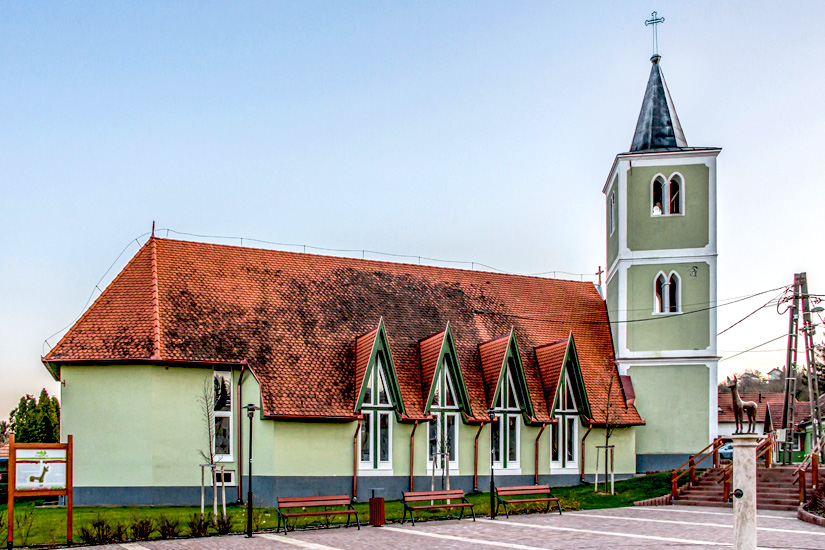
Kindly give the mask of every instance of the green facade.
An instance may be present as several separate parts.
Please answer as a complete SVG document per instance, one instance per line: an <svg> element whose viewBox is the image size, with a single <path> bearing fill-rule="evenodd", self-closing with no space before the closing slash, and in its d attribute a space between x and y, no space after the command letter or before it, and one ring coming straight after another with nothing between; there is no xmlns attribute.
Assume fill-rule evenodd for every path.
<svg viewBox="0 0 825 550"><path fill-rule="evenodd" d="M627 246L631 251L648 250L658 250L705 247L709 242L709 167L704 164L690 164L688 165L668 165L648 167L633 167L628 170ZM666 179L675 173L681 174L683 178L684 209L682 215L660 216L651 216L651 184L657 174L662 174Z"/></svg>
<svg viewBox="0 0 825 550"><path fill-rule="evenodd" d="M636 395L646 398L637 398L635 406L647 424L636 432L636 450L637 454L696 453L712 439L710 433L709 402L711 390L715 391L715 382L711 388L708 367L704 365L678 364L660 365L634 365L627 371L632 378Z"/></svg>
<svg viewBox="0 0 825 550"><path fill-rule="evenodd" d="M205 462L198 451L209 449L205 422L200 406L205 381L211 385L212 371L203 369L154 366L64 366L60 374L65 385L61 391L62 410L61 438L65 441L67 435L72 433L74 442L75 484L79 486L130 486L134 487L200 485L200 464ZM235 463L226 463L227 470L235 469Z"/></svg>
<svg viewBox="0 0 825 550"><path fill-rule="evenodd" d="M633 265L627 271L627 348L631 351L645 351L656 357L658 351L677 350L704 350L710 345L710 317L712 311L709 307L710 285L710 266L707 262L697 261L690 263L670 263L639 265ZM675 270L681 281L681 314L654 314L654 285L657 274L661 271L667 276Z"/></svg>
<svg viewBox="0 0 825 550"><path fill-rule="evenodd" d="M607 202L606 215L606 227L607 258L606 269L609 269L614 263L618 255L619 249L620 219L619 213L621 204L625 201L619 192L618 177L615 177L606 191ZM611 216L614 217L611 224Z"/></svg>

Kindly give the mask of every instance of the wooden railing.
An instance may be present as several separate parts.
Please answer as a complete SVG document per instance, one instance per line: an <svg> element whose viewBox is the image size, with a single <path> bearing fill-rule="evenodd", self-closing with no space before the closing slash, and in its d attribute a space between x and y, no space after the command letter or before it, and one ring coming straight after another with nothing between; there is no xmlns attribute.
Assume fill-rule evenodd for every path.
<svg viewBox="0 0 825 550"><path fill-rule="evenodd" d="M771 452L776 441L775 432L770 432L765 438L760 441L756 448L756 462L764 456L766 469L772 467L772 454ZM718 481L723 483L724 501L727 502L731 500L731 492L732 472L733 462L730 463L722 471L722 478Z"/></svg>
<svg viewBox="0 0 825 550"><path fill-rule="evenodd" d="M713 467L719 467L719 460L718 449L724 445L721 438L717 437L708 445L696 454L691 456L687 461L678 468L672 470L671 477L671 499L678 499L678 480L689 473L689 483L694 486L696 482L696 466L709 457L713 456ZM686 466L686 470L682 471Z"/></svg>
<svg viewBox="0 0 825 550"><path fill-rule="evenodd" d="M812 490L816 491L819 478L819 458L825 446L825 437L821 438L816 447L809 452L801 463L794 472L794 483L798 483L799 489L799 503L803 503L807 500L806 489L806 473L810 465L811 473Z"/></svg>

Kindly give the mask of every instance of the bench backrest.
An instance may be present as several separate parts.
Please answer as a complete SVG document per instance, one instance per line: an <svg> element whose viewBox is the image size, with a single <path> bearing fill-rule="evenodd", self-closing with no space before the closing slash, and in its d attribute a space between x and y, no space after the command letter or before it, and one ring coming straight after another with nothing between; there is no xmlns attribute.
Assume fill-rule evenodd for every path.
<svg viewBox="0 0 825 550"><path fill-rule="evenodd" d="M329 496L317 496L295 497L277 497L278 508L283 507L289 508L294 507L330 506L341 505L347 505L351 504L349 495L333 495Z"/></svg>
<svg viewBox="0 0 825 550"><path fill-rule="evenodd" d="M403 500L408 501L439 500L454 499L460 499L464 498L464 491L459 489L455 490L430 491L418 492L403 492Z"/></svg>
<svg viewBox="0 0 825 550"><path fill-rule="evenodd" d="M550 493L550 488L546 485L534 485L532 486L497 487L496 489L498 496L522 495L546 493Z"/></svg>

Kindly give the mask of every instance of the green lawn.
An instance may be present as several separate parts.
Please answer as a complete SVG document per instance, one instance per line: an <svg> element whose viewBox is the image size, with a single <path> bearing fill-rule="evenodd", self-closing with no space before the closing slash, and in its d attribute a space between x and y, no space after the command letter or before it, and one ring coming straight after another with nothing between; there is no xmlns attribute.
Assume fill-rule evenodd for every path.
<svg viewBox="0 0 825 550"><path fill-rule="evenodd" d="M562 506L564 510L594 509L630 506L635 501L661 496L670 492L670 473L662 473L639 477L616 483L616 495L595 494L592 485L582 485L554 488L553 494L562 499ZM128 529L132 521L137 518L151 518L156 521L162 517L179 522L180 536L187 536L190 531L188 524L194 514L199 514L199 506L137 507L76 506L74 510L74 543L83 543L79 530L84 526L88 527L94 519L101 517L113 525L119 523ZM15 546L64 544L66 537L66 511L64 507L36 507L29 503L17 503L15 507ZM277 524L277 514L274 509L260 509L252 516L258 530L276 529ZM489 493L476 493L467 496L474 505L476 516L489 515ZM227 509L232 518L232 531L243 532L246 526L246 508L233 506ZM329 523L343 523L347 519L341 515L322 519L312 518L298 518L298 528ZM386 501L385 512L387 521L399 521L404 514L401 501ZM416 521L458 515L457 510L450 513L442 511L416 513ZM544 504L532 503L510 509L512 513L524 513L544 510ZM363 525L369 522L368 503L359 503L355 505ZM0 533L5 533L6 507L1 505ZM159 538L160 534L156 531L150 536L154 539Z"/></svg>

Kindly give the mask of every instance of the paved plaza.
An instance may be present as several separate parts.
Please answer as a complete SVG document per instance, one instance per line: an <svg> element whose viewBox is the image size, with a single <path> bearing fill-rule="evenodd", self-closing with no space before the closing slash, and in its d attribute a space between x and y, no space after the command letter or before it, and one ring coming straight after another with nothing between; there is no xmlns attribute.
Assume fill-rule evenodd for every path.
<svg viewBox="0 0 825 550"><path fill-rule="evenodd" d="M171 541L156 541L99 547L106 550L291 550L299 549L326 550L390 549L397 550L424 548L428 550L503 548L523 550L546 549L560 550L654 548L708 548L733 547L733 514L729 509L674 506L661 506L569 512L561 516L554 514L534 514L495 519L479 518L475 523L470 519L422 522L413 527L409 524L375 527L325 529L290 532L289 536L271 533L257 534L252 540L240 535ZM760 511L758 515L758 548L773 549L825 549L825 529L797 520L795 512Z"/></svg>

